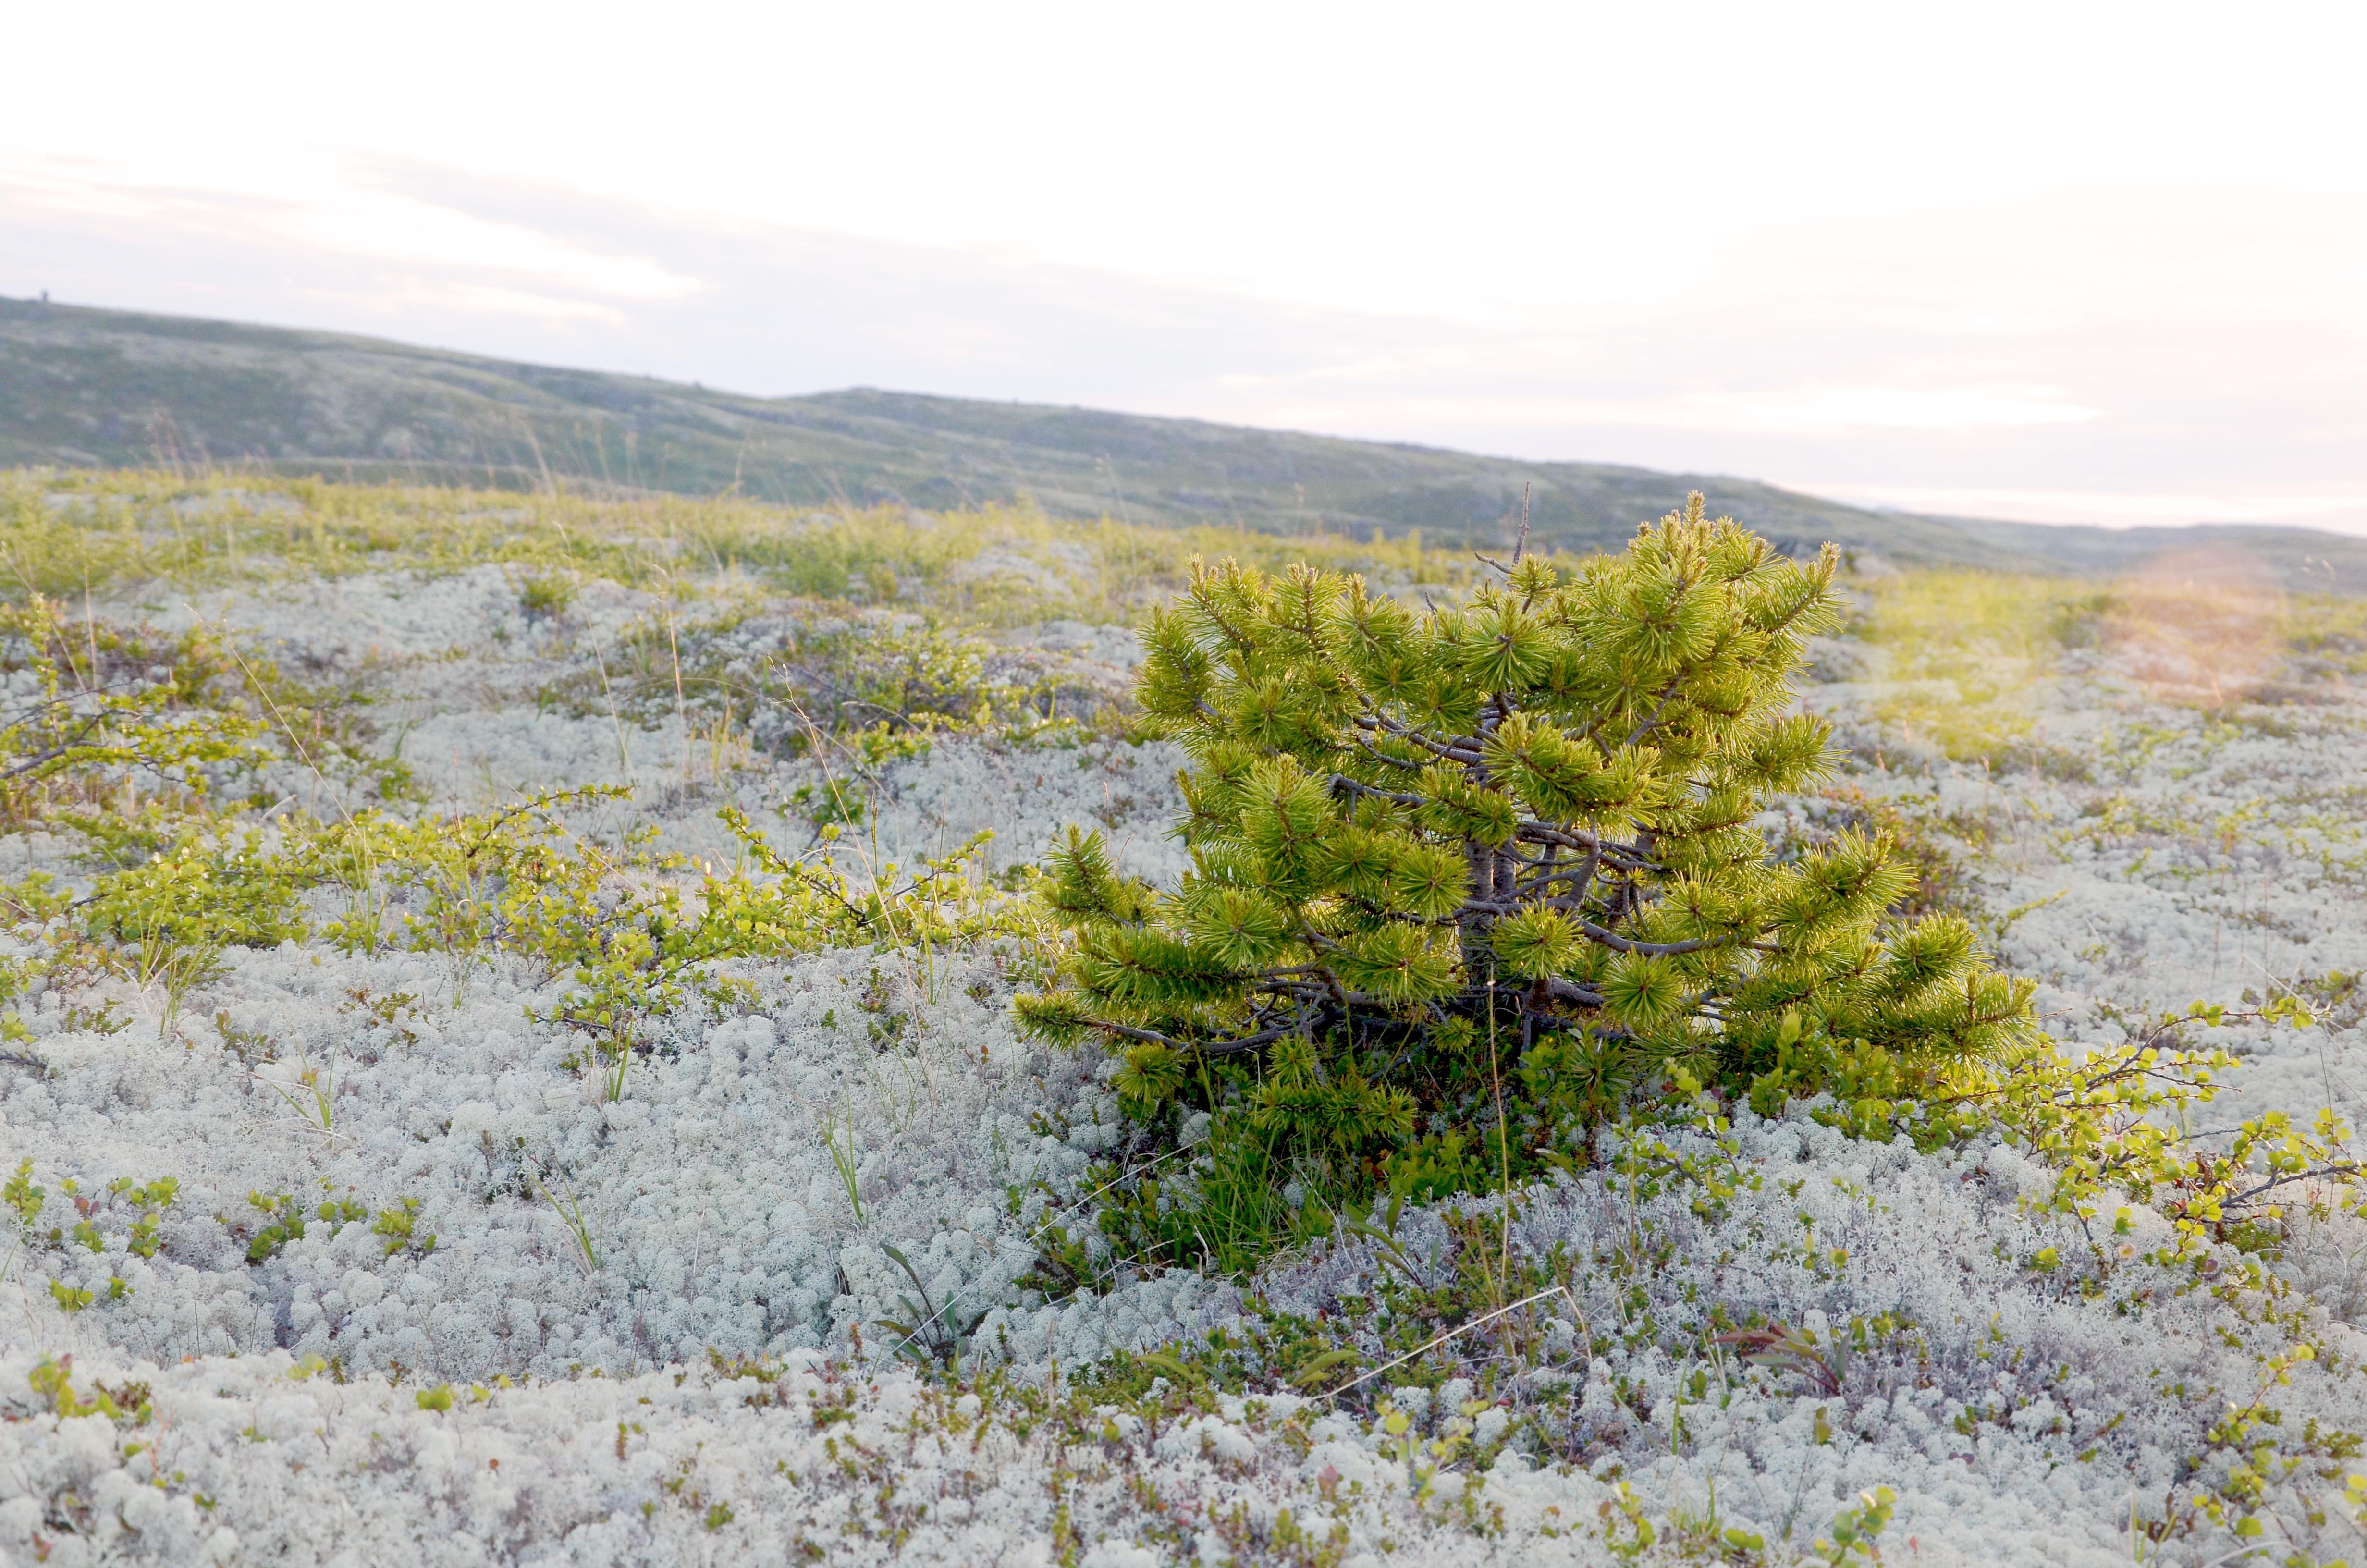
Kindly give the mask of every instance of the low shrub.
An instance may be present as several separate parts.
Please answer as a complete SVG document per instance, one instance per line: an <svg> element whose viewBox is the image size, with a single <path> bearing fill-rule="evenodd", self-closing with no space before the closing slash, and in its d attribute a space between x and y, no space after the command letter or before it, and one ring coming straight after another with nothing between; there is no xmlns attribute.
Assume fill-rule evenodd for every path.
<svg viewBox="0 0 2367 1568"><path fill-rule="evenodd" d="M0 718L0 824L19 829L80 807L121 806L128 816L140 790L203 794L213 773L260 766L272 757L266 722L226 703L220 689L235 678L222 651L205 637L155 638L86 618L76 626L59 603L35 594L21 604L0 604L0 679L8 694L7 711Z"/></svg>
<svg viewBox="0 0 2367 1568"><path fill-rule="evenodd" d="M1278 579L1229 563L1195 568L1187 594L1148 622L1139 703L1191 755L1179 825L1195 863L1172 897L1115 877L1097 836L1070 832L1045 895L1067 932L1056 980L1018 1005L1025 1028L1060 1042L1101 1035L1125 1054L1116 1084L1135 1118L1165 1126L1191 1109L1213 1113L1219 1173L1248 1142L1316 1182L1453 1190L1588 1156L1587 1132L1635 1089L1688 1077L1810 1093L1843 1072L1887 1071L1907 1090L1954 1065L2003 1055L2034 1039L2030 985L1990 970L1966 921L1951 914L1886 925L1884 913L1915 880L1886 834L1846 832L1784 860L1753 822L1769 793L1801 789L1829 771L1826 725L1785 710L1807 637L1833 620L1833 554L1797 564L1727 520L1708 520L1698 498L1640 532L1625 553L1572 569L1518 555L1463 605L1412 612L1353 577L1298 567ZM1282 1171L1252 1159L1246 1176L1270 1187Z"/></svg>

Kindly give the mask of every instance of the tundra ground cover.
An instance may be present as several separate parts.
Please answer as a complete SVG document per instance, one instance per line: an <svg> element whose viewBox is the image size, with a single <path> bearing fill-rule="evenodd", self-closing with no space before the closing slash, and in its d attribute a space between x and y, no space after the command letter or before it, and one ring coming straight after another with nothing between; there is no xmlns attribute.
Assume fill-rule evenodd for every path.
<svg viewBox="0 0 2367 1568"><path fill-rule="evenodd" d="M9 551L43 632L12 654L12 693L97 700L77 795L27 800L5 852L12 928L4 1116L11 1323L0 1371L0 1551L53 1561L1896 1561L2354 1560L2362 1235L2328 1185L2248 1227L2196 1220L2188 1190L2066 1196L2064 1170L2124 1148L2066 1148L2058 1123L1931 1143L1867 1134L1871 1084L1816 1102L1677 1098L1505 1200L1410 1187L1351 1209L1306 1182L1273 1183L1274 1250L1245 1275L1154 1268L1116 1224L1188 1183L1199 1126L1153 1148L1120 1103L1117 1058L1022 1039L1008 999L1043 978L1027 872L1068 823L1100 829L1119 868L1172 885L1174 749L1141 738L1125 699L1135 645L1112 621L1162 589L1168 538L1011 516L865 519L303 487L267 492L125 477L12 491ZM2224 1160L2244 1121L2357 1112L2359 890L2348 806L2358 708L2341 606L2259 607L2243 688L2214 694L2143 592L1919 577L1857 583L1855 636L1818 645L1805 694L1859 760L1836 791L1786 798L1768 820L1788 842L1886 820L1920 838L1925 897L1982 928L2065 1040L2110 1052L2199 997L2230 1009L2228 1093L2133 1108ZM1412 547L1306 546L1418 604L1473 578ZM220 754L142 756L199 715ZM2307 1028L2247 1015L2298 997Z"/></svg>

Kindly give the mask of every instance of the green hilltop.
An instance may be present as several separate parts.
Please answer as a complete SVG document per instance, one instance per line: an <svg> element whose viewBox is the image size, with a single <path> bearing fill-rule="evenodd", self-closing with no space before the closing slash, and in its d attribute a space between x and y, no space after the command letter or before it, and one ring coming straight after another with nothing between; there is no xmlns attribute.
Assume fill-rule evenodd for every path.
<svg viewBox="0 0 2367 1568"><path fill-rule="evenodd" d="M0 466L239 468L359 479L530 488L559 483L617 492L738 493L792 506L899 501L928 510L1028 499L1053 516L1115 516L1155 525L1213 524L1281 534L1407 535L1444 545L1502 545L1527 499L1535 536L1564 549L1614 547L1691 491L1795 554L1824 541L1905 565L2116 572L2169 549L2209 544L2238 548L2291 588L2367 590L2367 541L2301 529L2240 526L2135 530L2044 527L1863 510L1746 479L1598 464L1523 461L1440 449L1087 410L858 389L795 397L761 398L650 378L523 364L344 334L0 299Z"/></svg>

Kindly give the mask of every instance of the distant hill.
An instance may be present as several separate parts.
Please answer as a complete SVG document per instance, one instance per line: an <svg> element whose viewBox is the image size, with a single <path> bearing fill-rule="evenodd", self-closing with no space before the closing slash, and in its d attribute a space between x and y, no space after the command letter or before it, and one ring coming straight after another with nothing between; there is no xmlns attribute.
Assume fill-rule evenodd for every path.
<svg viewBox="0 0 2367 1568"><path fill-rule="evenodd" d="M1116 514L1148 523L1229 522L1267 531L1421 532L1434 543L1504 544L1528 486L1535 536L1568 549L1611 547L1698 488L1718 510L1797 551L1827 540L1902 564L2111 571L2170 549L2214 542L2246 550L2290 587L2367 592L2367 540L2305 530L2240 527L2117 532L1929 517L1855 508L1745 479L1594 464L1535 462L1173 419L857 389L800 397L760 398L646 378L521 364L341 334L0 299L0 466L109 466L209 463L377 479L529 486L557 479L627 491L742 492L794 505L898 499L930 510L1025 495L1055 515Z"/></svg>

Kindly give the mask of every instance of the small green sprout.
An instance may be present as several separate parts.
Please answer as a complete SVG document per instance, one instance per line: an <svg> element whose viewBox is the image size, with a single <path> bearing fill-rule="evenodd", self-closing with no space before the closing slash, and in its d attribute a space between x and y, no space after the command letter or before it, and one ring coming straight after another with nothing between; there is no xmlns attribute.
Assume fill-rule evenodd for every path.
<svg viewBox="0 0 2367 1568"><path fill-rule="evenodd" d="M304 1238L306 1227L305 1218L292 1195L250 1192L248 1203L269 1219L248 1244L247 1258L249 1264L260 1264L278 1255L289 1242Z"/></svg>
<svg viewBox="0 0 2367 1568"><path fill-rule="evenodd" d="M526 577L521 581L518 595L519 609L529 621L552 618L564 615L576 598L576 585L571 578L553 572L544 572Z"/></svg>
<svg viewBox="0 0 2367 1568"><path fill-rule="evenodd" d="M0 1200L15 1212L21 1224L28 1229L38 1222L46 1195L46 1190L30 1182L34 1163L29 1156L21 1160L15 1175L0 1190Z"/></svg>
<svg viewBox="0 0 2367 1568"><path fill-rule="evenodd" d="M1857 1505L1835 1516L1829 1539L1819 1539L1812 1549L1831 1568L1840 1568L1852 1562L1879 1563L1882 1559L1876 1541L1890 1523L1897 1498L1894 1490L1886 1485L1861 1494Z"/></svg>
<svg viewBox="0 0 2367 1568"><path fill-rule="evenodd" d="M145 1425L153 1412L146 1384L129 1383L113 1392L96 1386L88 1398L77 1395L71 1383L72 1355L58 1360L45 1357L28 1375L28 1385L51 1412L64 1420L102 1414L111 1420L131 1414L138 1424Z"/></svg>
<svg viewBox="0 0 2367 1568"><path fill-rule="evenodd" d="M432 1252L437 1243L434 1233L417 1234L415 1223L420 1202L416 1198L404 1198L395 1206L379 1211L370 1229L383 1241L383 1256L391 1257L408 1248L420 1257ZM352 1217L360 1218L358 1210Z"/></svg>

